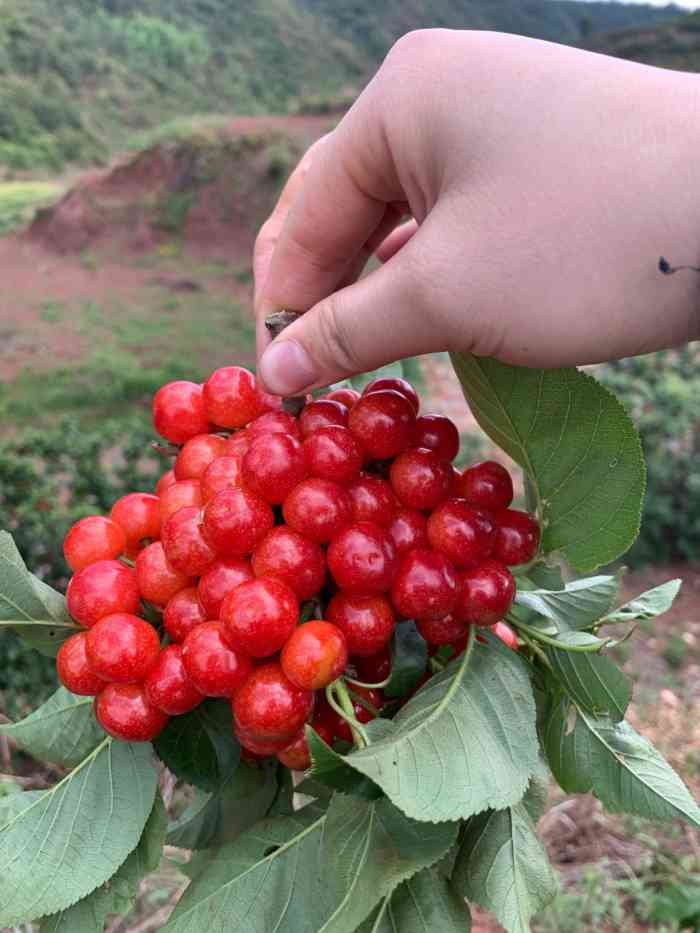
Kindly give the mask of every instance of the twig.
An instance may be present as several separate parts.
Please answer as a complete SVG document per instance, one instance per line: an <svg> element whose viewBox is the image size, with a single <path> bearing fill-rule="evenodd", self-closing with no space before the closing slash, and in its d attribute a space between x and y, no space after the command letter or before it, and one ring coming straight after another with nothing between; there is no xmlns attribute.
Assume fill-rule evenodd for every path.
<svg viewBox="0 0 700 933"><path fill-rule="evenodd" d="M277 338L283 331L287 327L298 319L299 313L289 310L280 310L280 311L270 315L265 320L265 325L273 340ZM296 416L300 413L304 406L306 401L304 396L284 398L283 403L284 410L291 415Z"/></svg>

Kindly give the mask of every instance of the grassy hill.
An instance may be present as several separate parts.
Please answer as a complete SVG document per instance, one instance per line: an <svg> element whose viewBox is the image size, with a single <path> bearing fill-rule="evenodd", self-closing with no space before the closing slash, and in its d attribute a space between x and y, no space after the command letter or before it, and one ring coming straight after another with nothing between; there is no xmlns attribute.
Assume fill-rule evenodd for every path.
<svg viewBox="0 0 700 933"><path fill-rule="evenodd" d="M611 55L657 66L690 71L700 71L700 12L667 22L656 23L652 26L628 28L601 35L594 35L585 43L587 47Z"/></svg>
<svg viewBox="0 0 700 933"><path fill-rule="evenodd" d="M65 162L98 160L123 147L131 135L177 117L195 114L285 112L306 100L321 108L348 88L360 87L396 38L407 30L428 25L503 29L553 39L576 41L587 33L633 24L650 25L669 17L670 11L635 5L537 0L389 0L381 4L373 0L246 0L74 0L4 0L0 6L0 163L13 169L60 168Z"/></svg>

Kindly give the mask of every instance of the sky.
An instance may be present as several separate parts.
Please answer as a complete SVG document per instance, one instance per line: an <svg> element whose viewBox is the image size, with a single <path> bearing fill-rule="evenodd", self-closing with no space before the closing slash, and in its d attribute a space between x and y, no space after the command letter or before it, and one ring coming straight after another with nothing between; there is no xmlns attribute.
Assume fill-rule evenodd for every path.
<svg viewBox="0 0 700 933"><path fill-rule="evenodd" d="M691 10L700 9L700 0L674 0L675 5L679 6L685 9ZM649 5L662 7L668 5L668 0L625 0L625 2L643 3Z"/></svg>

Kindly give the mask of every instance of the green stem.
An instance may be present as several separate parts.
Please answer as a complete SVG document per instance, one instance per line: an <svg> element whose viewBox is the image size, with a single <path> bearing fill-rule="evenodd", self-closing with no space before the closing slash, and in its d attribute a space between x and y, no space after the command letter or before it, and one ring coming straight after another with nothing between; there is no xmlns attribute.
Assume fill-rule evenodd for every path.
<svg viewBox="0 0 700 933"><path fill-rule="evenodd" d="M529 635L534 639L545 644L555 647L561 650L573 653L600 653L607 644L607 640L598 645L575 645L567 644L553 637L547 635L541 632L536 628L525 623L513 620L512 624L516 627L519 633L525 635Z"/></svg>
<svg viewBox="0 0 700 933"><path fill-rule="evenodd" d="M430 658L429 663L431 670L435 673L439 673L445 670L445 665L436 658Z"/></svg>
<svg viewBox="0 0 700 933"><path fill-rule="evenodd" d="M343 678L346 684L350 684L351 686L358 687L365 689L381 689L387 686L391 680L391 674L382 681L382 682L370 684L359 681L346 675Z"/></svg>
<svg viewBox="0 0 700 933"><path fill-rule="evenodd" d="M339 679L327 687L325 692L328 703L334 710L350 727L355 745L359 748L363 748L370 744L366 733L355 717L352 701L343 682ZM337 692L337 701L335 695Z"/></svg>
<svg viewBox="0 0 700 933"><path fill-rule="evenodd" d="M545 653L535 641L534 641L527 635L520 630L519 634L522 639L534 654L539 658L541 662L551 670L551 665Z"/></svg>

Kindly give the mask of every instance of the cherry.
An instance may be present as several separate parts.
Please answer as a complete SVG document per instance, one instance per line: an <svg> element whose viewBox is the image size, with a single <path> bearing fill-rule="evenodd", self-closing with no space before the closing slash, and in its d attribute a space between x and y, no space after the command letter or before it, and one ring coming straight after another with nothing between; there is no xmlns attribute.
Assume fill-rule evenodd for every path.
<svg viewBox="0 0 700 933"><path fill-rule="evenodd" d="M347 644L343 632L334 624L321 620L311 620L295 629L283 648L280 660L284 673L296 686L309 690L322 689L337 679L344 672L348 658Z"/></svg>
<svg viewBox="0 0 700 933"><path fill-rule="evenodd" d="M254 572L249 560L242 558L230 558L215 560L200 578L197 588L198 598L208 619L218 619L223 601L228 594L239 585L250 580L254 579Z"/></svg>
<svg viewBox="0 0 700 933"><path fill-rule="evenodd" d="M144 541L148 543L159 538L161 525L160 512L160 501L158 496L145 493L132 493L122 497L116 501L110 512L111 519L122 528L125 534L127 550L139 549Z"/></svg>
<svg viewBox="0 0 700 933"><path fill-rule="evenodd" d="M242 455L231 455L227 454L212 461L205 471L201 480L201 497L203 505L208 503L216 494L224 489L235 488L242 484Z"/></svg>
<svg viewBox="0 0 700 933"><path fill-rule="evenodd" d="M250 658L241 652L232 649L225 638L223 623L215 621L208 621L194 628L187 636L182 646L182 660L186 671L194 686L204 695L210 697L231 697L249 675L253 668Z"/></svg>
<svg viewBox="0 0 700 933"><path fill-rule="evenodd" d="M388 528L388 533L394 544L399 555L415 548L428 548L427 527L427 518L419 511L401 508L395 514Z"/></svg>
<svg viewBox="0 0 700 933"><path fill-rule="evenodd" d="M274 577L280 580L293 590L299 601L305 601L316 595L323 586L326 574L325 555L319 544L307 538L285 525L281 525L273 528L259 544L252 555L252 567L257 577Z"/></svg>
<svg viewBox="0 0 700 933"><path fill-rule="evenodd" d="M305 439L303 445L311 475L344 485L350 483L358 477L364 461L364 455L361 447L347 428L340 426L329 426L318 430Z"/></svg>
<svg viewBox="0 0 700 933"><path fill-rule="evenodd" d="M454 614L463 621L478 625L490 626L502 619L512 606L516 590L515 580L506 566L495 560L485 560L477 568L459 573L459 596Z"/></svg>
<svg viewBox="0 0 700 933"><path fill-rule="evenodd" d="M166 714L148 702L142 685L109 683L95 699L94 708L96 718L103 729L114 738L129 742L150 741L157 737L170 719Z"/></svg>
<svg viewBox="0 0 700 933"><path fill-rule="evenodd" d="M84 518L75 523L68 532L63 543L63 550L66 561L71 569L76 572L98 561L115 559L124 553L127 543L126 535L123 529L110 518L95 515Z"/></svg>
<svg viewBox="0 0 700 933"><path fill-rule="evenodd" d="M202 507L202 495L200 482L196 480L184 480L176 482L165 490L160 498L160 511L161 525L165 525L168 519L182 508L191 507Z"/></svg>
<svg viewBox="0 0 700 933"><path fill-rule="evenodd" d="M324 399L336 401L344 405L349 411L361 396L360 392L353 388L348 387L334 390L323 396Z"/></svg>
<svg viewBox="0 0 700 933"><path fill-rule="evenodd" d="M200 479L211 462L217 458L224 455L226 448L226 439L216 434L202 434L189 439L182 448L175 461L174 472L177 480Z"/></svg>
<svg viewBox="0 0 700 933"><path fill-rule="evenodd" d="M308 474L308 467L304 448L295 438L288 434L275 433L270 435L261 435L253 439L242 461L242 479L247 488L270 504L281 504L286 497Z"/></svg>
<svg viewBox="0 0 700 933"><path fill-rule="evenodd" d="M351 500L345 489L333 482L319 478L311 478L302 482L288 495L283 504L283 514L285 522L296 531L321 544L326 543L338 534L347 525L352 521Z"/></svg>
<svg viewBox="0 0 700 933"><path fill-rule="evenodd" d="M304 407L299 416L299 426L302 437L306 438L322 427L333 426L347 426L348 414L348 408L339 401L323 398L311 402Z"/></svg>
<svg viewBox="0 0 700 933"><path fill-rule="evenodd" d="M135 615L124 613L116 613L103 618L92 627L87 634L86 649L87 660L93 672L105 681L125 684L141 682L157 662L160 651L160 643L157 632L149 623Z"/></svg>
<svg viewBox="0 0 700 933"><path fill-rule="evenodd" d="M174 473L174 469L170 469L163 473L158 481L156 487L156 495L161 496L166 489L177 481Z"/></svg>
<svg viewBox="0 0 700 933"><path fill-rule="evenodd" d="M56 660L57 673L62 684L74 694L81 696L95 696L105 687L105 682L93 672L89 665L86 652L86 644L87 632L81 632L72 636L62 644L58 652Z"/></svg>
<svg viewBox="0 0 700 933"><path fill-rule="evenodd" d="M436 550L446 555L458 567L464 568L476 565L492 553L496 535L496 527L490 515L468 505L464 500L452 498L442 503L433 511L428 520L427 532L430 545Z"/></svg>
<svg viewBox="0 0 700 933"><path fill-rule="evenodd" d="M350 411L348 418L348 428L371 459L385 460L394 457L411 444L415 423L415 410L411 402L404 395L395 391L385 390L363 395Z"/></svg>
<svg viewBox="0 0 700 933"><path fill-rule="evenodd" d="M391 585L397 569L398 562L395 548L387 532L376 524L369 522L359 522L350 525L333 538L328 548L327 559L329 568L338 586L346 592L361 595L368 595L387 591Z"/></svg>
<svg viewBox="0 0 700 933"><path fill-rule="evenodd" d="M173 596L180 590L192 585L192 578L175 570L168 562L161 542L154 542L142 550L137 557L135 568L139 591L143 599L159 607L164 607Z"/></svg>
<svg viewBox="0 0 700 933"><path fill-rule="evenodd" d="M247 429L248 440L252 442L256 437L276 433L288 434L298 440L302 440L297 420L293 416L286 412L282 411L272 411L262 414L250 423Z"/></svg>
<svg viewBox="0 0 700 933"><path fill-rule="evenodd" d="M352 521L371 521L383 527L388 527L392 520L398 507L398 503L390 483L386 480L374 475L364 473L348 486L348 491L352 505Z"/></svg>
<svg viewBox="0 0 700 933"><path fill-rule="evenodd" d="M415 413L418 413L420 403L418 395L414 387L406 380L400 377L392 378L383 378L379 377L367 384L363 391L363 396L382 391L390 390L397 392L405 397L411 404Z"/></svg>
<svg viewBox="0 0 700 933"><path fill-rule="evenodd" d="M417 621L417 627L419 632L428 644L437 646L450 645L465 637L468 628L451 613L441 618Z"/></svg>
<svg viewBox="0 0 700 933"><path fill-rule="evenodd" d="M203 390L204 406L208 420L219 426L227 428L237 428L245 426L258 415L260 401L253 374L245 368L234 366L220 368L214 371L204 385Z"/></svg>
<svg viewBox="0 0 700 933"><path fill-rule="evenodd" d="M180 510L169 518L162 529L162 542L166 557L170 565L178 572L193 577L204 574L216 558L215 553L203 534L202 527L202 513L198 507L188 507Z"/></svg>
<svg viewBox="0 0 700 933"><path fill-rule="evenodd" d="M387 644L379 652L365 657L357 656L351 658L351 662L356 672L358 680L368 683L379 683L384 681L390 676L392 668L391 652Z"/></svg>
<svg viewBox="0 0 700 933"><path fill-rule="evenodd" d="M378 690L370 689L357 686L352 686L352 692L360 696L379 712L384 704L383 694ZM350 725L336 713L334 735L338 738L352 743L353 739ZM367 723L377 717L358 700L353 698L353 709L356 720L360 723Z"/></svg>
<svg viewBox="0 0 700 933"><path fill-rule="evenodd" d="M272 757L276 755L286 747L289 742L289 737L285 737L275 740L258 740L244 733L239 732L234 725L234 734L241 746L243 758L243 751L253 755L258 759L262 759Z"/></svg>
<svg viewBox="0 0 700 933"><path fill-rule="evenodd" d="M164 628L171 640L176 643L182 643L193 628L204 622L209 618L198 597L198 588L191 586L178 591L166 604L163 615Z"/></svg>
<svg viewBox="0 0 700 933"><path fill-rule="evenodd" d="M413 446L419 448L426 448L434 451L441 460L448 461L453 461L459 451L460 441L458 429L452 420L446 417L435 414L429 414L417 418L413 440Z"/></svg>
<svg viewBox="0 0 700 933"><path fill-rule="evenodd" d="M148 674L144 683L145 695L151 704L169 715L182 715L192 710L204 700L204 695L197 690L186 671L182 658L183 647L174 643L163 649L155 665Z"/></svg>
<svg viewBox="0 0 700 933"><path fill-rule="evenodd" d="M167 440L174 444L182 444L196 435L206 433L209 428L209 419L205 411L202 386L188 381L175 381L160 387L153 400L153 421L156 431Z"/></svg>
<svg viewBox="0 0 700 933"><path fill-rule="evenodd" d="M264 577L241 584L228 594L221 607L220 615L226 640L231 647L255 658L266 658L281 649L296 627L299 616L299 603L293 591L280 580L270 577Z"/></svg>
<svg viewBox="0 0 700 933"><path fill-rule="evenodd" d="M249 737L257 742L274 742L284 739L291 740L299 731L312 713L314 702L314 695L312 691L299 688L286 677L279 663L273 662L256 668L234 695L232 705L235 726L238 734Z"/></svg>
<svg viewBox="0 0 700 933"><path fill-rule="evenodd" d="M511 504L514 493L512 480L508 470L495 461L485 461L471 466L462 473L456 483L457 495L465 499L472 505L480 509L493 512L497 512L507 508Z"/></svg>
<svg viewBox="0 0 700 933"><path fill-rule="evenodd" d="M225 456L238 456L242 457L247 451L250 444L250 436L246 430L239 430L226 439Z"/></svg>
<svg viewBox="0 0 700 933"><path fill-rule="evenodd" d="M508 565L517 565L527 563L534 559L539 549L540 539L540 527L536 519L531 515L522 511L508 509L499 513L496 517L496 532L493 553L494 558Z"/></svg>
<svg viewBox="0 0 700 933"><path fill-rule="evenodd" d="M492 629L495 635L501 639L505 644L513 650L517 651L519 647L519 642L518 637L513 628L503 621L497 621Z"/></svg>
<svg viewBox="0 0 700 933"><path fill-rule="evenodd" d="M282 411L284 400L281 396L274 395L265 391L258 389L259 405L258 410L260 414L273 411Z"/></svg>
<svg viewBox="0 0 700 933"><path fill-rule="evenodd" d="M133 570L120 562L111 560L97 562L86 567L74 575L69 584L66 595L68 611L74 619L86 628L92 627L102 618L116 612L134 613L138 611L140 599L137 577Z"/></svg>
<svg viewBox="0 0 700 933"><path fill-rule="evenodd" d="M451 612L457 600L457 579L454 567L447 557L440 553L429 549L414 549L403 556L399 569L391 589L391 598L398 612L406 618L419 619L439 619Z"/></svg>
<svg viewBox="0 0 700 933"><path fill-rule="evenodd" d="M345 637L349 653L354 657L367 658L374 656L386 646L391 638L396 624L396 617L391 603L385 596L379 595L364 596L338 593L331 600L326 611L327 619L342 631Z"/></svg>
<svg viewBox="0 0 700 933"><path fill-rule="evenodd" d="M203 520L205 535L220 557L241 557L249 555L274 525L274 514L269 504L245 488L232 488L223 490L215 495L205 506Z"/></svg>
<svg viewBox="0 0 700 933"><path fill-rule="evenodd" d="M311 756L304 730L301 730L292 742L277 753L277 758L283 765L291 770L304 771L311 767Z"/></svg>
<svg viewBox="0 0 700 933"><path fill-rule="evenodd" d="M400 502L408 508L419 510L431 510L449 496L451 489L451 471L448 463L440 458L434 451L420 448L409 448L398 455L391 466L390 473L391 484Z"/></svg>

